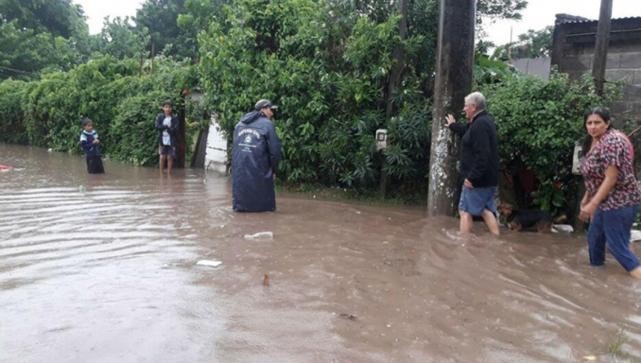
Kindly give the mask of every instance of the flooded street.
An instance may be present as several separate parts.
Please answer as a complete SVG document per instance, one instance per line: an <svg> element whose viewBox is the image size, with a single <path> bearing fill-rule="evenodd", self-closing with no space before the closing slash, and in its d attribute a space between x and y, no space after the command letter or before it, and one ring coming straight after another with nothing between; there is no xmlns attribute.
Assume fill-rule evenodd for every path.
<svg viewBox="0 0 641 363"><path fill-rule="evenodd" d="M572 235L507 232L496 241L478 224L478 237L459 237L456 218L426 218L422 209L384 207L307 199L298 195L278 194L276 214L234 214L231 209L231 187L227 179L198 170L179 170L171 177L161 176L158 170L105 161L106 175L87 175L81 156L47 152L41 149L0 144L0 163L17 167L0 175L0 362L587 362L641 362L641 282L633 281L609 254L604 268L589 267L584 238ZM273 238L247 239L244 235L273 231ZM196 265L200 260L222 261L219 267Z"/></svg>

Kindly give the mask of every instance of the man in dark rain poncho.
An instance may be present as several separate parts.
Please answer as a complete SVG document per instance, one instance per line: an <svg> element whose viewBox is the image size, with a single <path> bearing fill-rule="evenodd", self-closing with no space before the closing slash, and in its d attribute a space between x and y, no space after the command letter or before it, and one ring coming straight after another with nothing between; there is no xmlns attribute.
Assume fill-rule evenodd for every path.
<svg viewBox="0 0 641 363"><path fill-rule="evenodd" d="M276 207L275 201L274 178L281 155L281 144L271 120L274 111L277 107L268 100L263 99L257 102L253 111L243 116L240 121L235 127L233 136L232 167L233 209L238 212L252 212L275 211Z"/></svg>

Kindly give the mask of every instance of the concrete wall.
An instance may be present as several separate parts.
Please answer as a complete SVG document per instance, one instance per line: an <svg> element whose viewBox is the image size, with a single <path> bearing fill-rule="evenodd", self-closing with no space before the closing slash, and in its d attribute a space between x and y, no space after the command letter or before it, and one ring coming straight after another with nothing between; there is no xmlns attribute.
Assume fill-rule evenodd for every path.
<svg viewBox="0 0 641 363"><path fill-rule="evenodd" d="M619 81L624 83L622 100L612 105L612 113L619 126L626 120L635 124L640 124L641 106L641 17L631 18L612 19L610 39L606 68L606 80L611 82ZM559 71L569 74L571 78L576 79L587 73L591 75L592 69L596 31L598 22L574 17L568 17L562 14L558 15L553 37L553 46L551 64L557 66Z"/></svg>

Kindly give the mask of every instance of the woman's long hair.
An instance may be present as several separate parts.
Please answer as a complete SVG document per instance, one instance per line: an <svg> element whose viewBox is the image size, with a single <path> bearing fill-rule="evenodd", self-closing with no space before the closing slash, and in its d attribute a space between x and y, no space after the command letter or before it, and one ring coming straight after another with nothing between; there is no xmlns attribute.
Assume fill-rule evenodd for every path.
<svg viewBox="0 0 641 363"><path fill-rule="evenodd" d="M594 107L587 111L584 115L584 128L587 134L587 127L586 126L588 117L592 115L597 115L604 120L604 121L608 126L607 131L613 128L611 121L610 123L611 116L610 118L610 113L608 109L603 107ZM586 155L589 151L592 145L593 139L588 133L585 137L582 144L582 153L581 151L582 156Z"/></svg>

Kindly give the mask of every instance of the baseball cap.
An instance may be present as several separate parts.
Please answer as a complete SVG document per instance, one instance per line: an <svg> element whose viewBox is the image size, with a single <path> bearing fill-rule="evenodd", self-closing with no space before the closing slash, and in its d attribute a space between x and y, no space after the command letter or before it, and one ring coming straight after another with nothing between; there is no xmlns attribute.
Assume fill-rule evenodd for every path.
<svg viewBox="0 0 641 363"><path fill-rule="evenodd" d="M260 99L255 105L255 110L258 111L264 108L277 109L278 109L278 106L274 105L273 105L271 101L267 99Z"/></svg>

